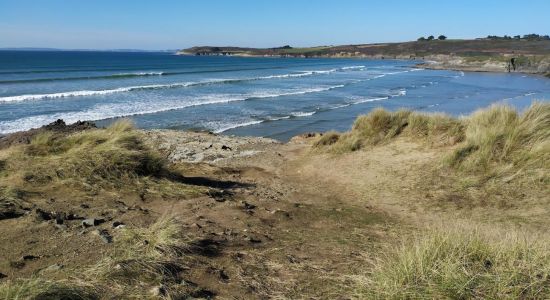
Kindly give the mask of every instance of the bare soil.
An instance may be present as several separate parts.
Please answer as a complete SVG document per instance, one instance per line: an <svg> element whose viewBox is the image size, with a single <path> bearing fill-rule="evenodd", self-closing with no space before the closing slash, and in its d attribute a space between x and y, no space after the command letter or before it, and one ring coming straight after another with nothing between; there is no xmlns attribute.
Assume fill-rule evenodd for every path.
<svg viewBox="0 0 550 300"><path fill-rule="evenodd" d="M389 144L358 152L338 156L312 151L310 136L297 137L285 144L262 138L237 138L210 134L160 130L146 132L148 142L162 152L175 167L185 170L184 183L209 191L202 196L185 199L171 199L140 192L117 193L100 191L93 198L67 194L29 195L26 213L19 217L0 220L0 272L6 276L3 280L39 275L49 278L64 278L67 270L77 271L99 260L117 241L117 229L112 227L116 221L132 227L146 227L162 216L174 216L185 228L190 247L184 278L220 299L256 299L279 298L302 299L348 299L356 297L354 277L368 273L372 261L400 237L410 233L423 224L450 217L467 217L468 212L433 205L433 200L439 197L439 185L428 186L421 184L419 178L430 176L445 152L438 148L432 148L401 138ZM47 212L67 212L76 218L57 226L55 220L44 220L37 214L37 208ZM82 227L82 218L101 218L104 222L96 226ZM105 243L97 231L104 230L113 236L113 243ZM540 217L549 213L538 211ZM480 212L479 219L487 216Z"/></svg>

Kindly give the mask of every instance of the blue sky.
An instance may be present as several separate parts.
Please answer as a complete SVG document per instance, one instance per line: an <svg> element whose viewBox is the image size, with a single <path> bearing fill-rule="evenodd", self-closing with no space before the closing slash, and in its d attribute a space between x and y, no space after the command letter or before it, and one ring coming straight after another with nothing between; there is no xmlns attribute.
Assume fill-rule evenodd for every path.
<svg viewBox="0 0 550 300"><path fill-rule="evenodd" d="M550 0L467 0L457 1L416 0L214 0L172 1L166 0L0 0L0 47L40 47L108 49L123 48L146 49L175 49L198 45L232 45L258 47L271 47L289 44L295 46L329 45L413 40L420 36L445 34L451 38L471 38L489 35L511 35L531 33L550 34Z"/></svg>

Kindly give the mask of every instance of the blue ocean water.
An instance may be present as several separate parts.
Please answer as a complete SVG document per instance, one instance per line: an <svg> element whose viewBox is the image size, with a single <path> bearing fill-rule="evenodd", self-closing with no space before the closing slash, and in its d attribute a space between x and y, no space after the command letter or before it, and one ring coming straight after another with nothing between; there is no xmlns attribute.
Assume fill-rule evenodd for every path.
<svg viewBox="0 0 550 300"><path fill-rule="evenodd" d="M121 117L131 117L139 128L199 129L228 134L263 136L285 140L297 134L310 131L347 130L357 116L380 106L392 110L404 108L428 112L443 112L453 115L466 114L496 102L504 102L521 109L535 100L550 99L550 80L542 77L517 74L476 73L417 69L414 61L392 60L209 57L179 56L167 53L78 52L60 51L0 51L0 135L41 126L62 118L68 123L80 120L94 120L103 126Z"/></svg>

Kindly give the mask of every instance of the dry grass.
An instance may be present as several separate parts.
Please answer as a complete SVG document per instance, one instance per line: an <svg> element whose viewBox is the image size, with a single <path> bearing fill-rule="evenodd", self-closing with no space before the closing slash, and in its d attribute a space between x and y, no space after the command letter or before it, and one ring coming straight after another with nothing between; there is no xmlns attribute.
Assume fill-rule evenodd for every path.
<svg viewBox="0 0 550 300"><path fill-rule="evenodd" d="M488 109L476 112L469 118L465 120L466 124L465 140L464 145L455 151L448 161L451 165L466 171L476 172L489 172L497 175L522 170L528 170L533 171L541 168L546 170L550 169L550 103L535 103L521 114L512 108L505 106L493 106Z"/></svg>
<svg viewBox="0 0 550 300"><path fill-rule="evenodd" d="M99 299L97 292L93 287L86 285L64 282L56 282L44 280L36 278L25 279L10 281L0 284L0 299L9 300L43 299L73 299L88 300Z"/></svg>
<svg viewBox="0 0 550 300"><path fill-rule="evenodd" d="M162 156L145 144L141 133L135 129L129 121L122 120L105 129L92 129L70 134L49 132L40 133L27 145L17 145L0 151L0 199L15 199L27 192L47 194L66 190L67 194L94 195L102 191L110 190L119 193L139 193L146 189L149 194L159 198L178 198L182 199L197 195L203 192L201 188L183 184L173 180L167 174L174 171L165 162Z"/></svg>
<svg viewBox="0 0 550 300"><path fill-rule="evenodd" d="M106 191L138 199L145 190L148 198L176 200L197 196L205 192L206 188L188 185L177 180L182 176L181 171L166 163L160 154L146 145L140 132L135 130L130 122L122 120L105 129L92 129L70 134L45 132L34 137L30 144L13 146L0 150L0 205L10 205L16 207L19 202L33 203L53 194L72 195L57 201L65 201L69 209L80 204L70 202L85 195L92 195L96 201L113 201L109 199L99 199ZM0 298L11 299L97 299L96 295L111 295L115 298L153 298L185 295L194 287L182 286L179 276L184 264L183 250L186 241L180 226L173 218L160 218L157 222L146 228L124 228L114 232L113 248L99 264L91 266L83 266L75 273L68 269L62 278L76 278L63 281L49 281L42 278L33 278L10 281L0 284ZM150 288L164 287L159 295L152 295ZM81 284L82 280L96 288L92 290Z"/></svg>
<svg viewBox="0 0 550 300"><path fill-rule="evenodd" d="M482 227L462 224L453 226L441 226L426 231L411 238L406 238L401 246L388 251L387 255L376 261L372 274L362 279L357 292L360 298L393 299L538 299L550 297L550 255L548 237L515 230L497 230L493 227Z"/></svg>
<svg viewBox="0 0 550 300"><path fill-rule="evenodd" d="M338 142L340 137L340 134L334 131L330 131L326 133L325 133L314 143L314 147L320 147L329 146L334 144Z"/></svg>
<svg viewBox="0 0 550 300"><path fill-rule="evenodd" d="M423 114L402 110L393 112L377 109L364 116L358 117L351 131L342 134L330 133L323 136L315 142L315 147L338 153L356 151L365 147L386 143L399 136L405 136L433 146L460 145L445 162L458 170L490 177L514 176L520 173L531 173L530 179L543 183L550 182L547 171L550 167L550 103L540 102L532 105L521 114L509 106L497 105L476 112L470 116L459 119L440 114Z"/></svg>
<svg viewBox="0 0 550 300"><path fill-rule="evenodd" d="M118 121L106 129L89 130L69 135L61 135L48 132L37 135L30 144L16 150L12 152L12 160L7 162L7 170L11 171L24 169L23 180L44 183L59 180L73 180L77 178L89 184L93 184L98 182L111 183L139 176L156 176L162 169L164 161L144 144L139 133L133 129L132 124L128 121Z"/></svg>
<svg viewBox="0 0 550 300"><path fill-rule="evenodd" d="M184 269L185 263L184 255L187 243L182 228L174 218L162 217L148 228L136 229L124 229L117 235L115 246L112 252L107 254L104 259L97 264L89 268L85 272L87 279L101 286L111 294L120 295L133 295L138 298L147 297L152 288L161 286L171 289L172 293L179 294L188 287L182 285L178 274Z"/></svg>
<svg viewBox="0 0 550 300"><path fill-rule="evenodd" d="M154 298L184 298L196 288L189 286L179 277L179 273L184 269L185 262L184 251L187 242L183 233L182 228L174 218L162 217L148 228L136 229L123 229L116 236L115 248L110 252L106 254L104 259L95 265L83 268L76 274L72 274L75 279L62 281L49 281L37 278L23 279L7 282L0 284L0 299L99 299L98 295L109 295L113 298L135 299ZM160 294L156 294L151 291L162 286Z"/></svg>
<svg viewBox="0 0 550 300"><path fill-rule="evenodd" d="M340 135L334 132L328 133L319 138L314 144L316 148L328 148L329 152L342 153L356 151L365 147L385 143L399 136L409 136L434 145L450 145L460 142L464 139L464 126L460 120L441 114L435 114L431 115L402 110L391 112L381 109L375 109L368 114L357 118L353 126L351 131Z"/></svg>

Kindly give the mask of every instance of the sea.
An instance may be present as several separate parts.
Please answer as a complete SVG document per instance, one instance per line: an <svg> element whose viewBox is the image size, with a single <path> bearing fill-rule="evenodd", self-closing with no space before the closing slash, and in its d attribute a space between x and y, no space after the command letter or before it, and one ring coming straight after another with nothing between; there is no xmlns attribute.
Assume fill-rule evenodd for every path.
<svg viewBox="0 0 550 300"><path fill-rule="evenodd" d="M103 127L121 118L131 118L138 128L151 129L201 130L230 135L270 137L283 141L301 133L333 130L342 131L348 130L356 117L379 107L392 110L404 108L422 112L440 112L455 116L465 115L496 103L504 103L522 110L533 102L550 100L550 80L540 76L532 76L516 73L482 73L441 70L429 70L417 67L419 61L315 58L256 58L213 56L181 56L166 52L29 51L0 51L0 135L39 127L63 118L67 124L81 120L95 121Z"/></svg>

